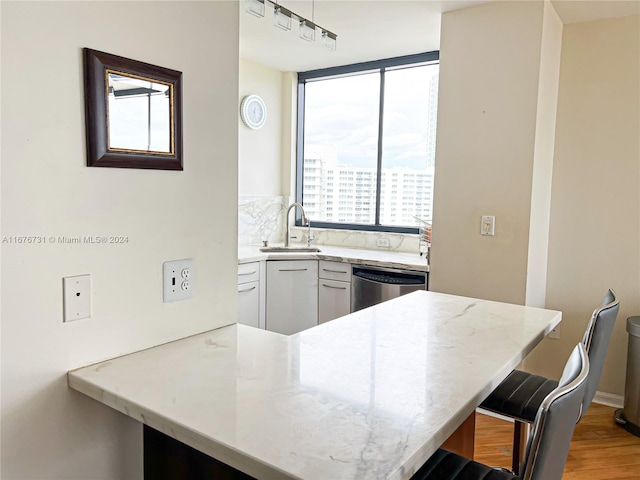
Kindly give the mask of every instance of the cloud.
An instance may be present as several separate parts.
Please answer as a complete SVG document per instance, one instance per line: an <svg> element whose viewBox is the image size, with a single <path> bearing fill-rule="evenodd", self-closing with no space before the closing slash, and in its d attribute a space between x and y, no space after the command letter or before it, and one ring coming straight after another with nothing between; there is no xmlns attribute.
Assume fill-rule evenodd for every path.
<svg viewBox="0 0 640 480"><path fill-rule="evenodd" d="M378 146L378 120L380 75L378 72L306 83L305 96L305 146L330 146L336 149L339 161L360 166L375 166ZM437 65L424 68L411 68L387 71L385 83L385 113L383 129L383 161L386 166L405 166L415 168L426 168L429 127L429 115L435 115L435 106L429 105L430 95L436 87L431 80L439 74Z"/></svg>

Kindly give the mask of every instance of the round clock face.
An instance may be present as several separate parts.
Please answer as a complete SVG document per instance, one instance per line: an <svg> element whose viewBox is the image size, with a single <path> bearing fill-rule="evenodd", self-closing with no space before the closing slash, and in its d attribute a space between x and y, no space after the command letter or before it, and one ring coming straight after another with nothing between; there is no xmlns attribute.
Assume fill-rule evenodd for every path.
<svg viewBox="0 0 640 480"><path fill-rule="evenodd" d="M240 110L242 121L248 127L254 129L258 129L262 127L266 120L266 106L262 98L257 95L249 95L242 100Z"/></svg>

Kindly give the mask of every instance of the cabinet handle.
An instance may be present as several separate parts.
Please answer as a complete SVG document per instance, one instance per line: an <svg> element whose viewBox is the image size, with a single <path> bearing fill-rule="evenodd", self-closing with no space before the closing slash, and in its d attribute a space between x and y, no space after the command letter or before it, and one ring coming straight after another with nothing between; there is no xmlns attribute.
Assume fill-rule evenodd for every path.
<svg viewBox="0 0 640 480"><path fill-rule="evenodd" d="M244 293L249 292L256 289L256 286L252 286L251 288L244 290L238 290L238 293Z"/></svg>
<svg viewBox="0 0 640 480"><path fill-rule="evenodd" d="M346 287L340 287L324 284L321 285L328 288L329 288L345 290L348 288Z"/></svg>
<svg viewBox="0 0 640 480"><path fill-rule="evenodd" d="M345 271L341 271L329 269L323 268L323 271L334 273L348 274L347 273L349 272Z"/></svg>
<svg viewBox="0 0 640 480"><path fill-rule="evenodd" d="M306 271L309 269L305 268L303 269L279 269L280 272L289 272L302 271Z"/></svg>
<svg viewBox="0 0 640 480"><path fill-rule="evenodd" d="M243 276L256 274L257 272L258 271L254 271L252 272L238 273L238 276Z"/></svg>

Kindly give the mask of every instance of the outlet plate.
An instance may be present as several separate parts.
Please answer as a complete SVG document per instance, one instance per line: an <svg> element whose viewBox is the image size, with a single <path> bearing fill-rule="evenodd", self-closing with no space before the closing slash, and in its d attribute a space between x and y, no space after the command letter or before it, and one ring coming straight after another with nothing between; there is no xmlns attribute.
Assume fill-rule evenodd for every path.
<svg viewBox="0 0 640 480"><path fill-rule="evenodd" d="M378 237L376 241L376 243L377 247L388 248L390 247L390 239L387 237Z"/></svg>
<svg viewBox="0 0 640 480"><path fill-rule="evenodd" d="M63 321L68 322L91 317L91 287L90 274L82 275L63 278Z"/></svg>
<svg viewBox="0 0 640 480"><path fill-rule="evenodd" d="M494 236L495 228L495 216L483 215L481 222L481 235L490 236Z"/></svg>
<svg viewBox="0 0 640 480"><path fill-rule="evenodd" d="M163 302L166 303L189 299L193 297L194 292L195 276L194 263L193 259L181 259L183 260L168 261L163 263Z"/></svg>

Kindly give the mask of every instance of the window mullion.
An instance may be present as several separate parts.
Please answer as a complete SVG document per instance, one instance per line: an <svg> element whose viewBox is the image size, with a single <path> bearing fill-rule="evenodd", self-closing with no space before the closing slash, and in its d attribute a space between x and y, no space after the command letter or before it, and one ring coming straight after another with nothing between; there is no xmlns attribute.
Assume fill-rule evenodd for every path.
<svg viewBox="0 0 640 480"><path fill-rule="evenodd" d="M379 106L378 142L377 149L377 168L376 191L376 201L374 225L380 225L381 195L382 169L382 159L383 137L383 127L384 105L385 68L383 66L380 70L380 83Z"/></svg>

